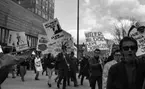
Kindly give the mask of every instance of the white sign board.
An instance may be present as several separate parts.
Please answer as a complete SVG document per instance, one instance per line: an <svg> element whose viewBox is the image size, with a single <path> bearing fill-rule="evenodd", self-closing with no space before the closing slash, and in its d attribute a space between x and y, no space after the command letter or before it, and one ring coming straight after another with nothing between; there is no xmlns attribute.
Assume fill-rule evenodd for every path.
<svg viewBox="0 0 145 89"><path fill-rule="evenodd" d="M103 32L89 32L85 33L86 40L87 50L88 51L93 51L97 48L101 50L108 50L107 43L102 33Z"/></svg>
<svg viewBox="0 0 145 89"><path fill-rule="evenodd" d="M44 23L43 22L43 26L47 35L47 36L51 37L61 32L62 32L62 30L57 18L56 18L53 20L48 21Z"/></svg>
<svg viewBox="0 0 145 89"><path fill-rule="evenodd" d="M10 46L16 47L16 51L20 51L28 49L28 46L26 38L25 32L21 32L11 31L9 33L7 45Z"/></svg>
<svg viewBox="0 0 145 89"><path fill-rule="evenodd" d="M47 36L48 35L43 35L39 34L38 37L37 47L37 51L42 51L42 54L47 54L52 52L53 48L50 46L48 46L49 41L50 41Z"/></svg>
<svg viewBox="0 0 145 89"><path fill-rule="evenodd" d="M64 43L67 47L67 52L73 51L71 50L73 46L73 41L71 35L64 31L60 32L62 33L58 33L58 34L53 36L50 42L48 42L48 47L52 48L53 48L52 51L53 55L56 55L62 51L62 48L61 48ZM49 48L47 49L51 50Z"/></svg>
<svg viewBox="0 0 145 89"><path fill-rule="evenodd" d="M138 43L138 49L136 55L139 56L145 54L145 31L142 33L141 33L138 31L137 30L135 27L130 33L130 36L134 38Z"/></svg>
<svg viewBox="0 0 145 89"><path fill-rule="evenodd" d="M43 26L46 32L48 39L50 40L47 45L48 48L46 49L50 51L51 49L51 52L54 56L58 54L58 53L62 51L61 46L62 48L62 44L66 43L67 47L67 51L71 51L71 49L73 46L73 41L71 35L65 31L61 29L61 28L57 19L54 19L54 20L46 22L47 23L43 23Z"/></svg>

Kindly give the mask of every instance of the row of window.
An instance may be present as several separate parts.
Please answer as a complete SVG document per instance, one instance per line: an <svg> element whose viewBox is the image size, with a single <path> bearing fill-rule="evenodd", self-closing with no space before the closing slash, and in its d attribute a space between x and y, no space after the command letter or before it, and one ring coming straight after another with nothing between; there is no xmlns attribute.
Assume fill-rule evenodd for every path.
<svg viewBox="0 0 145 89"><path fill-rule="evenodd" d="M0 28L0 43L3 44L7 44L9 32L11 30L1 27ZM27 40L29 47L36 47L37 43L37 39L38 41L37 37L31 36L26 34Z"/></svg>
<svg viewBox="0 0 145 89"><path fill-rule="evenodd" d="M36 0L36 8L37 6L41 8L43 8L41 9L47 12L49 9L49 8L53 9L54 7L54 3L47 2L49 1L49 0L42 3L40 2L42 1Z"/></svg>
<svg viewBox="0 0 145 89"><path fill-rule="evenodd" d="M53 20L54 13L50 12L49 14L47 13L45 13L37 8L35 8L35 13L39 15L40 16L41 16L46 19L51 19L52 18Z"/></svg>

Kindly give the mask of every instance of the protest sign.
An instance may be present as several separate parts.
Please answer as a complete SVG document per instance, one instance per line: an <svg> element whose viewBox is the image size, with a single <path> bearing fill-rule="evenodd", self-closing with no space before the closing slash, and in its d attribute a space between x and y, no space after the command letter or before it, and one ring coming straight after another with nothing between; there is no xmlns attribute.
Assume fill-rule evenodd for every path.
<svg viewBox="0 0 145 89"><path fill-rule="evenodd" d="M51 37L61 32L62 32L62 30L57 18L54 19L49 21L48 21L44 23L43 22L43 26L47 35L47 36Z"/></svg>
<svg viewBox="0 0 145 89"><path fill-rule="evenodd" d="M48 47L52 48L52 50L51 48L52 52L50 52L54 54L52 55L57 55L58 53L62 51L62 46L64 43L67 48L67 52L68 52L72 51L73 43L72 36L68 33L63 30L62 32L57 34L53 36L52 35L51 41L48 42ZM48 49L50 50L49 48Z"/></svg>
<svg viewBox="0 0 145 89"><path fill-rule="evenodd" d="M73 42L72 38L70 34L63 30L62 30L57 18L56 19L43 23L43 26L46 32L47 36L50 41L48 42L47 47L48 47L47 50L49 50L50 53L50 50L53 55L56 55L63 50L60 48L63 46L61 45L65 43L67 46L67 51L71 51L71 49L73 46Z"/></svg>
<svg viewBox="0 0 145 89"><path fill-rule="evenodd" d="M43 70L42 66L41 59L36 57L34 61L35 61L35 65L36 71L42 71Z"/></svg>
<svg viewBox="0 0 145 89"><path fill-rule="evenodd" d="M50 42L50 41L47 36L48 35L43 35L39 34L38 37L37 47L37 51L41 51L43 55L44 54L47 54L52 52L53 49L54 48L48 45Z"/></svg>
<svg viewBox="0 0 145 89"><path fill-rule="evenodd" d="M16 51L20 51L28 49L28 46L26 38L25 32L21 32L11 31L9 33L7 45L10 46L16 47Z"/></svg>
<svg viewBox="0 0 145 89"><path fill-rule="evenodd" d="M129 35L131 37L132 37L137 41L138 45L138 49L136 55L139 56L145 54L145 30L144 32L145 28L142 26L145 26L145 24L141 26L135 26L137 27L133 28ZM143 27L143 29L139 29L139 27ZM139 25L138 23L137 25Z"/></svg>
<svg viewBox="0 0 145 89"><path fill-rule="evenodd" d="M97 48L101 50L108 50L107 43L102 33L103 32L89 32L85 33L86 40L87 50L88 51L93 51Z"/></svg>

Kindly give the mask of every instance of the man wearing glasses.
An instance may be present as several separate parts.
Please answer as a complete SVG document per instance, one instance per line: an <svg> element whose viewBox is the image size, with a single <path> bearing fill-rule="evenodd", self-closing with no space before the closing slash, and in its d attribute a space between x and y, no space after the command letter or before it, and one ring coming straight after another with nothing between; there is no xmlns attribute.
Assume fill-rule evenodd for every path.
<svg viewBox="0 0 145 89"><path fill-rule="evenodd" d="M107 83L107 89L142 89L143 83L145 76L145 64L144 62L140 62L140 59L137 58L136 53L138 49L137 41L134 39L130 37L124 37L120 42L119 46L120 48L121 53L123 58L122 57L122 61L112 66L111 67L109 71Z"/></svg>
<svg viewBox="0 0 145 89"><path fill-rule="evenodd" d="M96 80L98 84L98 88L101 89L102 89L102 67L100 61L101 60L99 56L101 51L99 49L95 49L94 53L94 57L93 57L89 60L90 68L90 85L91 89L95 89L96 84Z"/></svg>
<svg viewBox="0 0 145 89"><path fill-rule="evenodd" d="M116 50L111 54L113 55L112 59L107 62L104 66L103 70L102 83L102 89L106 89L107 81L108 76L108 72L111 66L121 61L121 55L120 50Z"/></svg>

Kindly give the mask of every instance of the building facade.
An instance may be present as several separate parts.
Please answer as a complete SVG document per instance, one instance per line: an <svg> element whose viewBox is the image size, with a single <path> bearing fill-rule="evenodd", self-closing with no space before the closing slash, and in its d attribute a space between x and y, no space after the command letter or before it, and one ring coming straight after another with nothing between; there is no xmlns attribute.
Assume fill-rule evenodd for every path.
<svg viewBox="0 0 145 89"><path fill-rule="evenodd" d="M41 34L46 35L45 31L43 27L42 23L46 22L47 20L26 9L21 6L10 0L0 0L0 46L1 44L4 48L4 45L6 48L7 44L7 41L9 33L9 31L18 31L25 32L27 39L28 40L29 40L31 44L30 43L30 48L35 48L37 44L38 36L38 34ZM35 1L33 0L22 0L25 1Z"/></svg>
<svg viewBox="0 0 145 89"><path fill-rule="evenodd" d="M43 18L47 20L50 20L54 18L54 0L11 0L14 1L16 3L29 10Z"/></svg>

